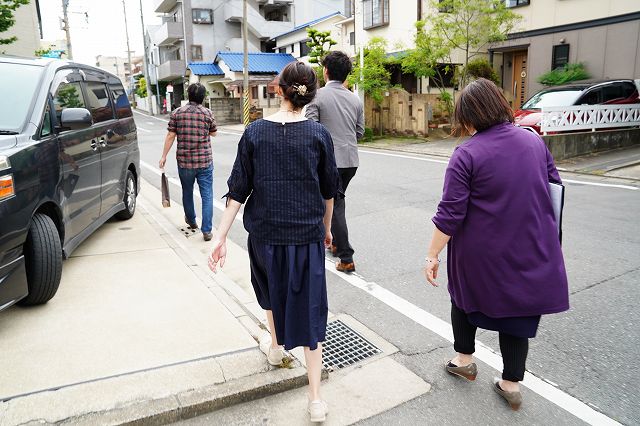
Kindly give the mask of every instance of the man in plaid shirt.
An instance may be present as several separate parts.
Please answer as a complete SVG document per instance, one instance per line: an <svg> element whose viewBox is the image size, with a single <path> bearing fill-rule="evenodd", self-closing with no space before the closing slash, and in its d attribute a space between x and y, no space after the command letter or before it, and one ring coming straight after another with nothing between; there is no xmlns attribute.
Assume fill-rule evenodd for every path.
<svg viewBox="0 0 640 426"><path fill-rule="evenodd" d="M195 181L197 181L202 201L202 223L201 228L205 242L212 239L213 199L213 171L212 150L210 136L215 136L217 131L216 122L212 112L202 105L207 89L200 83L190 84L187 90L189 100L188 104L174 110L171 114L167 129L168 131L165 141L163 153L159 163L160 168L164 169L166 158L177 136L177 156L178 170L182 188L182 198L185 215L185 222L193 229L198 229L193 197L193 189Z"/></svg>

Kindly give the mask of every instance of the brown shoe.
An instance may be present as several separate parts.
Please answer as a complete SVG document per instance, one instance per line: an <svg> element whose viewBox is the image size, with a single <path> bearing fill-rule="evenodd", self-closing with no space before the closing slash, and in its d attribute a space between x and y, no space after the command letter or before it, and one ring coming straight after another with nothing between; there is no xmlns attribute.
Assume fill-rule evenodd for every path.
<svg viewBox="0 0 640 426"><path fill-rule="evenodd" d="M210 241L212 239L213 235L214 234L210 233L203 232L203 235L204 241Z"/></svg>
<svg viewBox="0 0 640 426"><path fill-rule="evenodd" d="M337 246L333 244L331 244L330 249L332 256L337 257Z"/></svg>
<svg viewBox="0 0 640 426"><path fill-rule="evenodd" d="M355 264L354 262L348 263L343 263L342 261L338 261L337 263L336 261L336 269L341 272L350 273L355 272Z"/></svg>
<svg viewBox="0 0 640 426"><path fill-rule="evenodd" d="M445 366L445 370L450 374L458 376L466 379L470 381L475 381L477 374L477 366L474 362L466 366L457 366L449 361Z"/></svg>
<svg viewBox="0 0 640 426"><path fill-rule="evenodd" d="M520 391L512 392L506 391L501 388L499 384L501 379L494 377L492 387L494 391L505 399L510 406L512 410L516 411L520 408L522 401L522 395Z"/></svg>
<svg viewBox="0 0 640 426"><path fill-rule="evenodd" d="M192 229L198 229L198 227L197 223L193 223L189 222L189 221L185 215L185 223Z"/></svg>

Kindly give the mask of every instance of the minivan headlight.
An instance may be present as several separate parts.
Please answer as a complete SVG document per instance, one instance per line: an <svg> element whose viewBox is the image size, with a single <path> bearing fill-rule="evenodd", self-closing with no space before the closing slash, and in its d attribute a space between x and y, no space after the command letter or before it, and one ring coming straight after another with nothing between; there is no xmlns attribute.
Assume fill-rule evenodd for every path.
<svg viewBox="0 0 640 426"><path fill-rule="evenodd" d="M0 156L0 171L8 169L11 167L9 160L9 158L5 156Z"/></svg>

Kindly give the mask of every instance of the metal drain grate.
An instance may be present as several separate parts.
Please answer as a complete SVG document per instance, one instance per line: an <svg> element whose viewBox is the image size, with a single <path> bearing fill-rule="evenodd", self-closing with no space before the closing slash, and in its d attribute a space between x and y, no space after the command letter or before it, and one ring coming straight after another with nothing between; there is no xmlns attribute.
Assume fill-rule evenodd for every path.
<svg viewBox="0 0 640 426"><path fill-rule="evenodd" d="M331 321L327 326L326 339L323 346L323 364L325 368L332 369L343 368L373 356L381 353L381 350L360 335L340 320Z"/></svg>

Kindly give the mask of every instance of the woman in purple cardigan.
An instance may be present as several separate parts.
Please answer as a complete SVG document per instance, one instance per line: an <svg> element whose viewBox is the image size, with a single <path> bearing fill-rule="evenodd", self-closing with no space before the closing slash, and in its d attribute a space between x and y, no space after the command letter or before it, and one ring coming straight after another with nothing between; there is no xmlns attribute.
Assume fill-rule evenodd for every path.
<svg viewBox="0 0 640 426"><path fill-rule="evenodd" d="M471 137L456 149L446 170L443 196L433 220L435 229L426 259L425 277L435 287L440 253L447 243L447 259L448 287L452 302L451 315L456 356L445 365L446 372L471 380L476 379L477 367L473 360L476 327L499 332L499 342L503 360L502 379L494 378L493 389L506 400L514 411L519 409L522 399L518 382L523 381L529 338L535 337L541 315L569 310L567 277L548 186L549 181L560 183L560 178L550 154L540 136L514 126L511 108L495 84L485 79L480 79L465 87L455 107L454 120L457 131Z"/></svg>

